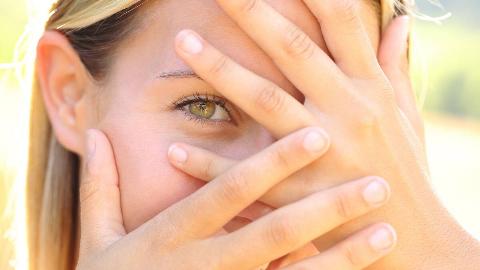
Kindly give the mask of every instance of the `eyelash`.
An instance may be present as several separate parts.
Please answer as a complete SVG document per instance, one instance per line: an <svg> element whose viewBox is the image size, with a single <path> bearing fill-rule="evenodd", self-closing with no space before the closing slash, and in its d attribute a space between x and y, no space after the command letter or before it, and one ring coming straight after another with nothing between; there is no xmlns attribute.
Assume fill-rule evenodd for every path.
<svg viewBox="0 0 480 270"><path fill-rule="evenodd" d="M225 123L233 122L230 109L228 108L226 100L223 98L206 93L202 94L197 92L192 95L188 96L184 96L177 101L173 102L173 108L180 111L184 112L186 119L202 125L209 124L217 125ZM229 121L215 120L211 120L199 117L192 114L184 110L184 107L197 102L212 102L221 107L228 113L231 120Z"/></svg>

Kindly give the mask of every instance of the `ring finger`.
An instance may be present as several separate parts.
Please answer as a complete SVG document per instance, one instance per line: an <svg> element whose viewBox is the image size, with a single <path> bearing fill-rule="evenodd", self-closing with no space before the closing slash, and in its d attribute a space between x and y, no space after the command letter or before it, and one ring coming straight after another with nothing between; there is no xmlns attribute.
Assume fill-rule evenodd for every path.
<svg viewBox="0 0 480 270"><path fill-rule="evenodd" d="M384 180L376 178L364 178L326 191L320 192L278 209L242 228L232 233L216 238L213 245L221 248L226 258L243 258L240 266L238 260L226 261L226 265L222 265L221 269L232 269L234 265L241 268L249 269L266 263L265 259L273 260L293 251L342 224L381 206L390 198L390 189L388 183Z"/></svg>

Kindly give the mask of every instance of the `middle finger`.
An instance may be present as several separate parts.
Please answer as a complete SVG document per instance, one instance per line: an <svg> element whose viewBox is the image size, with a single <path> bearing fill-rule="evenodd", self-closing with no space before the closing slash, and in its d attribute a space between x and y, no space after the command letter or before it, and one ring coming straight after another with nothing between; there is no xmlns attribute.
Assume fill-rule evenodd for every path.
<svg viewBox="0 0 480 270"><path fill-rule="evenodd" d="M239 0L235 1L223 0L216 0L222 7L237 23L273 60L284 74L305 96L310 98L324 110L332 106L332 102L337 103L343 99L337 97L346 97L347 81L348 77L343 73L326 53L301 29L278 12L263 0Z"/></svg>

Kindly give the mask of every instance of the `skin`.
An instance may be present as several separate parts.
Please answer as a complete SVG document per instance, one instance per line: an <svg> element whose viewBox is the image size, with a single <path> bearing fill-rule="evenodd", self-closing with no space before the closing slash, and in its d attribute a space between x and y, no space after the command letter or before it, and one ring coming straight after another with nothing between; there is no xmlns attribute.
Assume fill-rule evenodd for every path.
<svg viewBox="0 0 480 270"><path fill-rule="evenodd" d="M234 76L223 82L213 81L211 75L201 71L201 65L177 51L182 57L175 54L174 38L181 29L192 28L234 61L275 84L288 93L291 101L305 101L306 84L299 88L299 79L313 74L286 74L284 64L270 51L267 43L257 37L271 37L266 30L259 27L256 34L240 23L255 41L248 37L222 10L214 1L161 1L148 4L144 9L140 29L120 46L105 82L101 87L91 80L75 53L62 39L52 33L45 35L39 46L39 74L48 113L57 136L65 147L85 157L85 130L93 127L102 130L108 137L114 151L116 170L109 176L118 174L119 196L121 200L121 222L124 226L112 238L117 240L126 233L131 232L172 205L204 185L202 181L177 169L169 165L167 151L171 143L179 141L215 152L218 156L239 160L250 156L300 127L291 119L285 118L285 124L275 129L238 99L231 98L241 109L233 109L235 123L200 123L186 120L183 112L172 110L170 105L182 97L198 92L219 95L218 90L228 88L227 81L234 82L239 79ZM358 222L326 237L322 243L333 244L366 224L377 221L379 216L388 216L393 223L402 227L404 237L415 242L415 233L400 224L406 209L397 206L403 204L419 208L419 202L427 202L432 213L437 213L453 232L466 239L439 208L433 196L414 197L397 175L412 168L399 166L401 170L389 174L374 167L361 167L363 171L349 167L349 156L342 153L332 160L330 167L340 166L346 170L328 170L332 174L324 174L327 180L318 182L309 190L300 190L288 186L262 197L263 201L275 207L281 207L298 198L373 172L391 178L403 199L397 199L394 209ZM375 57L379 35L373 8L361 2L360 17L366 30L363 40L359 43L346 40L327 50L327 44L333 41L327 37L323 42L322 32L332 34L335 24L332 19L323 21L323 28L319 28L317 20L301 1L271 1L272 6L303 29L320 48L336 59L342 71L351 77L357 77L359 86L365 77L363 72L372 70L366 61L349 63L345 53L356 49L344 45L358 44L361 52L370 49L370 55L358 54L363 60ZM411 138L416 138L421 158L421 134L410 93L397 91L395 95L409 121ZM196 69L197 74L202 74L206 81L195 78L159 79L158 74L166 71L188 69L189 65ZM384 71L389 75L401 72L402 61L383 63ZM355 138L344 138L342 133L334 130L335 125L326 128L335 138L335 147L340 137L348 148L348 141L360 142ZM416 224L433 224L432 219L427 217L426 211L408 218ZM403 252L380 265L379 269L402 264L402 256L407 250L405 246ZM256 203L246 215L258 215L268 211L264 204ZM365 160L365 156L372 156L370 144L360 141L366 149L360 149L361 157L355 157L354 161ZM389 80L404 90L406 78L398 75ZM254 86L252 76L245 76L245 94ZM385 104L373 91L366 96L375 104ZM332 68L318 64L306 70L325 70L324 77ZM325 231L307 231L311 233L300 242L320 236ZM374 255L370 254L353 267L364 267ZM414 167L413 180L422 180L421 168ZM342 96L325 96L325 101L342 101ZM293 252L292 244L289 249L271 249L283 254ZM422 182L419 189L426 194L431 191ZM94 254L102 249L85 248L87 254ZM300 121L302 125L319 125L319 122ZM435 241L419 246L418 250L424 250ZM235 20L235 8L226 9ZM385 85L376 84L370 89L384 89ZM359 113L365 112L352 109L349 117ZM401 140L386 140L390 145ZM315 110L317 104L311 104L309 110ZM316 248L322 250L327 249L317 243ZM231 166L217 169L223 172ZM312 169L318 176L321 170ZM423 162L415 156L411 160ZM399 126L386 126L394 130ZM339 126L345 123L338 118ZM103 178L93 174L93 179ZM286 190L293 190L288 197ZM174 16L181 11L183 16ZM370 123L367 115L365 123ZM427 265L409 265L420 267Z"/></svg>
<svg viewBox="0 0 480 270"><path fill-rule="evenodd" d="M143 21L145 29L122 45L107 83L106 97L108 105L100 106L100 114L104 118L94 125L109 135L117 157L122 195L122 206L127 230L132 230L173 203L198 189L203 183L180 173L169 166L165 153L171 143L180 141L203 147L224 156L240 159L247 157L275 141L271 133L238 109L237 117L238 125L200 125L191 121L186 121L183 113L168 111L163 109L184 96L190 96L197 92L214 94L218 93L210 85L199 79L181 79L159 80L155 77L162 72L177 70L191 70L177 55L174 48L174 38L179 31L185 28L193 28L206 37L220 49L243 65L277 83L298 99L303 99L302 95L282 74L265 53L244 33L233 22L214 1L158 1L145 8L148 17ZM305 6L299 1L272 1L280 10L314 36L316 41L325 47L318 24ZM143 138L132 143L132 130L136 130ZM378 32L372 31L372 40L378 39ZM372 19L371 8L364 7L370 12L364 16ZM144 156L152 157L145 161ZM182 16L176 16L181 11Z"/></svg>
<svg viewBox="0 0 480 270"><path fill-rule="evenodd" d="M290 260L286 265L285 260L270 262L303 246L314 238L349 220L381 206L390 198L390 191L387 182L377 177L368 177L313 195L272 212L232 233L228 233L221 229L232 217L288 175L324 154L328 147L328 139L319 128L307 128L286 137L221 174L213 181L191 195L173 205L130 233L126 232L122 218L117 171L111 146L104 134L96 129L87 131L87 155L80 189L81 213L81 231L79 257L76 269L254 269L265 269L265 263L269 264L268 269L315 269L320 266L326 269L361 269L393 250L396 240L394 231L388 224L376 224L354 235L323 253L311 256L298 262ZM339 202L356 205L348 214L343 212ZM198 209L209 209L209 214L198 214ZM266 170L258 171L253 169L260 165ZM170 155L176 152L171 148ZM262 179L260 185L256 179Z"/></svg>
<svg viewBox="0 0 480 270"><path fill-rule="evenodd" d="M368 269L476 269L480 256L479 243L461 229L435 197L429 183L428 168L422 144L422 129L418 122L419 116L412 110L414 102L405 74L406 45L401 58L383 59L388 53L383 43L378 53L379 61L368 40L368 36L354 10L337 2L320 2L312 0L306 2L319 20L334 62L327 54L302 32L294 29L288 21L261 0L252 8L244 9L241 2L218 1L222 6L253 39L271 56L282 71L307 97L302 104L293 99L279 86L247 70L230 59L192 31L182 32L177 39L177 51L197 73L279 138L305 125L323 125L333 138L331 150L323 157L282 182L263 197L262 201L277 207L308 195L312 192L340 184L343 180L368 171L389 179L396 193L389 205L363 218L355 220L315 241L316 247L322 250L364 224L384 217L399 229L400 241L396 252ZM208 158L204 152L203 159L212 171L228 169L228 161L220 162L219 158ZM353 19L332 23L341 14ZM351 57L352 43L357 50L355 59ZM345 212L349 211L351 205L345 205ZM186 163L175 163L181 168Z"/></svg>

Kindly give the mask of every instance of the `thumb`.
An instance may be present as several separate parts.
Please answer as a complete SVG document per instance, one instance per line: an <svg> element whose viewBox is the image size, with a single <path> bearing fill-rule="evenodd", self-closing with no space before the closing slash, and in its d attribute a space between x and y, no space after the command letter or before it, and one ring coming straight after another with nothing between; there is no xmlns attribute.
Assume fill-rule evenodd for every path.
<svg viewBox="0 0 480 270"><path fill-rule="evenodd" d="M84 168L80 185L80 253L94 253L102 251L120 238L126 234L124 227L120 204L120 195L118 183L118 177L113 152L110 144L106 136L101 131L92 129L86 132L87 142L87 148Z"/></svg>
<svg viewBox="0 0 480 270"><path fill-rule="evenodd" d="M419 137L423 140L423 123L417 106L415 93L412 86L409 74L409 64L408 59L409 43L410 21L409 16L405 15L394 19L382 34L382 38L378 53L378 60L381 67L387 77L394 88L397 104L407 118Z"/></svg>

